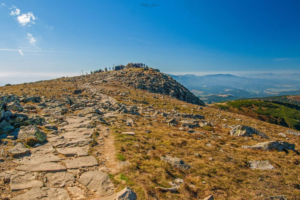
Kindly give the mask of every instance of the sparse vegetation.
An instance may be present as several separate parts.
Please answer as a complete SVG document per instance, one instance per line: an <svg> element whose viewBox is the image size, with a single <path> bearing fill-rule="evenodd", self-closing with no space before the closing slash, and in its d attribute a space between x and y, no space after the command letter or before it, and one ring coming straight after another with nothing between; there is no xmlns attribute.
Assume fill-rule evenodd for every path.
<svg viewBox="0 0 300 200"><path fill-rule="evenodd" d="M228 127L237 124L252 126L268 135L274 140L286 140L277 134L289 130L285 127L258 120L241 114L250 111L256 116L265 115L272 119L283 119L290 124L289 120L299 114L282 105L263 102L234 102L214 108L210 107L199 107L162 94L151 93L144 90L135 89L120 84L116 81L111 82L104 82L92 86L103 94L109 95L121 103L128 105L136 105L142 108L143 112L141 115L133 115L124 113L112 119L105 119L110 132L114 138L115 154L110 160L125 161L131 164L110 173L109 176L118 192L127 185L138 195L138 199L201 199L210 194L214 195L215 199L258 199L269 196L278 195L286 195L288 199L298 199L300 195L298 183L300 156L294 151L287 152L266 151L240 148L245 145L253 145L259 142L269 141L256 135L251 138L230 136ZM62 78L50 81L43 81L38 83L15 85L8 88L0 87L1 92L21 95L25 93L59 99L66 95L74 96L73 92L76 88L74 78ZM172 113L176 106L176 112L204 115L206 121L214 122L214 127L208 126L192 128L196 133L189 133L185 130L179 130L181 125L170 126L165 122L171 117L159 115L154 116L154 109L166 113ZM193 167L186 171L176 168L159 158L167 155L179 158ZM248 162L252 160L269 160L276 169L270 170L250 170ZM163 192L156 187L171 188L170 182L178 178L184 179L184 183L178 188L177 193ZM95 80L100 74L93 74L77 78L76 85L81 85ZM299 150L298 136L288 135L289 143L296 144L296 150ZM94 156L101 143L95 143L89 154ZM133 118L134 126L126 126L126 118ZM94 99L89 93L83 91L82 96L88 99ZM96 140L104 134L95 132L91 137ZM122 135L121 132L135 132L135 136ZM142 73L153 73L150 69ZM133 69L127 71L138 71L143 69ZM219 110L222 108L230 111ZM66 112L66 116L71 114Z"/></svg>

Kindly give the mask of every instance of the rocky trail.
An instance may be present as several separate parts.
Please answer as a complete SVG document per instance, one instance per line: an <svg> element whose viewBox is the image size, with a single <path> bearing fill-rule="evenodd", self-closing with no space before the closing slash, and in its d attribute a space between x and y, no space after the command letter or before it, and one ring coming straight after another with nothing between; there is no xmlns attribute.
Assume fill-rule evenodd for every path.
<svg viewBox="0 0 300 200"><path fill-rule="evenodd" d="M17 136L18 139L25 139L27 144L34 143L33 147L29 149L25 147L23 143L12 140L11 143L14 147L7 150L7 141L0 145L2 156L6 157L5 162L9 164L6 171L3 167L0 177L6 187L1 193L1 199L8 199L16 200L33 199L59 199L63 200L72 199L76 200L89 199L97 199L104 196L106 200L114 199L119 196L131 196L133 200L137 197L128 187L114 195L115 188L109 177L108 173L118 170L112 136L110 134L110 130L104 125L95 125L95 120L99 120L100 116L100 111L96 109L91 104L81 110L78 115L71 115L66 117L60 116L52 112L49 116L51 109L43 110L46 116L61 120L60 125L54 125L50 123L44 123L43 126L48 132L47 136L34 125L30 125L22 128ZM113 99L102 94L98 97L102 100L100 101L108 104L117 102ZM92 148L97 143L97 150ZM20 111L23 106L19 105ZM61 109L61 106L56 107Z"/></svg>

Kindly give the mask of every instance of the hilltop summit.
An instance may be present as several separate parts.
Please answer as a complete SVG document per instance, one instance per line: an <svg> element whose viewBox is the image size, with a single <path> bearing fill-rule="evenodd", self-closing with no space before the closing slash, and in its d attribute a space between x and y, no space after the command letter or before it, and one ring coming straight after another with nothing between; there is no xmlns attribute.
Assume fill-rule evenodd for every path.
<svg viewBox="0 0 300 200"><path fill-rule="evenodd" d="M153 93L165 94L183 101L194 104L201 105L205 104L197 97L186 88L171 77L163 73L156 69L146 67L144 68L129 68L121 70L104 72L96 74L94 84L105 82L114 83L120 86L127 86L135 89L139 89L146 90Z"/></svg>

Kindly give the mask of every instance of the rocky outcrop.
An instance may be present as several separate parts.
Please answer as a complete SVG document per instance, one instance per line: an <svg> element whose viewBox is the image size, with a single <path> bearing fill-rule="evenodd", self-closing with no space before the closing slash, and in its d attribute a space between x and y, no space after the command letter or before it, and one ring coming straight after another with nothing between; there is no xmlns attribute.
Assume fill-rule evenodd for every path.
<svg viewBox="0 0 300 200"><path fill-rule="evenodd" d="M232 128L230 132L230 135L235 136L240 136L249 137L253 135L254 134L258 135L264 138L269 139L269 137L265 134L249 126L239 125L237 125L233 127Z"/></svg>
<svg viewBox="0 0 300 200"><path fill-rule="evenodd" d="M99 74L99 82L107 81L108 82L112 82L116 81L126 86L132 87L138 89L146 90L150 92L169 95L170 96L186 102L199 105L204 105L204 103L197 97L186 88L171 77L156 70L149 68L150 69L144 68L143 70L135 71L124 70L120 71L116 71L108 73Z"/></svg>

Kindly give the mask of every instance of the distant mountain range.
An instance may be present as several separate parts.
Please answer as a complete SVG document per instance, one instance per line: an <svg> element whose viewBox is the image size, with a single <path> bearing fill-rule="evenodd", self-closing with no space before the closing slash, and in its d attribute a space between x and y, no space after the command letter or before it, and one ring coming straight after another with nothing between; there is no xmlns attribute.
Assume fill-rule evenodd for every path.
<svg viewBox="0 0 300 200"><path fill-rule="evenodd" d="M198 76L189 74L185 75L169 75L177 81L182 84L207 103L211 103L232 100L246 98L262 97L282 95L295 95L300 94L300 74L287 74L281 77L276 74L269 73L267 74L262 74L250 75L256 77L242 77L229 74L219 74L202 76Z"/></svg>
<svg viewBox="0 0 300 200"><path fill-rule="evenodd" d="M261 74L256 74L248 75L245 77L252 78L269 79L285 79L299 81L300 79L300 73L286 74L282 74L266 73L259 73Z"/></svg>

